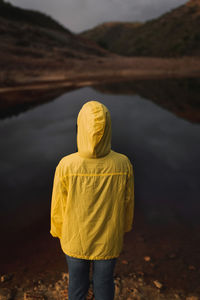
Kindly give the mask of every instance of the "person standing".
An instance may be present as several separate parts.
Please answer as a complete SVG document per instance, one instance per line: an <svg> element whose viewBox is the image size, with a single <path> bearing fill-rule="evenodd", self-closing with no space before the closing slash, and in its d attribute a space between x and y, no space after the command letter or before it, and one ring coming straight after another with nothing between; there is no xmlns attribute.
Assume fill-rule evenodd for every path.
<svg viewBox="0 0 200 300"><path fill-rule="evenodd" d="M87 295L90 283L89 277L90 263L92 263L93 269L92 283L95 300L113 300L115 293L115 287L113 275L117 259L122 251L124 234L132 229L133 224L134 206L134 181L133 166L128 157L111 149L111 118L109 110L105 105L98 101L89 101L84 104L79 112L77 120L77 152L64 156L59 162L55 171L53 186L51 206L51 227L50 232L52 236L59 238L62 250L65 254L69 273L69 281L68 294L69 300L84 300Z"/></svg>

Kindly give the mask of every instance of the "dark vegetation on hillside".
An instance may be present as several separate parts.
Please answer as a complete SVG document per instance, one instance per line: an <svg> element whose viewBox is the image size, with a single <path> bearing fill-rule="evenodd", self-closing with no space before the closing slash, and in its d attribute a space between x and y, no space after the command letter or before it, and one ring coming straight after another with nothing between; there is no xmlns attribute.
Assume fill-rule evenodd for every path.
<svg viewBox="0 0 200 300"><path fill-rule="evenodd" d="M113 22L105 23L94 28L86 31L79 35L95 41L102 47L110 51L121 55L130 56L144 56L167 57L171 57L200 55L200 0L190 0L185 4L167 13L156 19L148 21L144 23L134 23Z"/></svg>
<svg viewBox="0 0 200 300"><path fill-rule="evenodd" d="M40 12L19 8L14 6L7 2L0 0L0 37L1 41L0 46L0 66L1 70L9 70L14 68L18 61L24 60L24 64L20 64L20 69L26 68L25 65L27 58L31 65L38 65L38 60L42 59L43 66L46 60L63 62L70 59L87 59L92 56L104 56L109 55L107 51L100 47L94 41L89 41L77 36L66 29L50 17ZM50 63L47 61L46 65Z"/></svg>
<svg viewBox="0 0 200 300"><path fill-rule="evenodd" d="M38 11L24 9L14 6L10 3L8 2L4 2L4 0L0 0L0 17L6 18L7 20L16 21L33 25L35 25L46 28L51 29L57 30L69 33L70 35L70 31L54 20L50 16L46 15L45 14Z"/></svg>

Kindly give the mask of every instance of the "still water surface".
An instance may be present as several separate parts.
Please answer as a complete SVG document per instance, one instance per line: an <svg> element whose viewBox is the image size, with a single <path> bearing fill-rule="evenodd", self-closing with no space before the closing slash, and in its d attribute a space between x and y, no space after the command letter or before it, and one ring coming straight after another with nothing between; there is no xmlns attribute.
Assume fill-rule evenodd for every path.
<svg viewBox="0 0 200 300"><path fill-rule="evenodd" d="M138 94L130 95L117 95L102 93L92 88L86 87L62 95L53 101L39 106L15 116L0 121L1 148L0 163L1 200L0 205L0 223L2 234L18 232L23 228L40 220L50 214L51 193L55 168L62 157L76 151L76 121L78 113L84 103L90 100L97 100L106 105L110 111L112 120L112 149L127 155L133 164L135 175L135 198L136 208L135 212L140 211L149 225L187 224L194 225L200 223L199 215L200 203L199 164L200 142L200 126L180 118Z"/></svg>

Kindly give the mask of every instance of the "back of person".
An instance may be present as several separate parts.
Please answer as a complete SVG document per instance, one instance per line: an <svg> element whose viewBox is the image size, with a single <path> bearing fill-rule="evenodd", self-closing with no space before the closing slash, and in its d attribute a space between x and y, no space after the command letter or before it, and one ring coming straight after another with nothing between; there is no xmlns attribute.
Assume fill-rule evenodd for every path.
<svg viewBox="0 0 200 300"><path fill-rule="evenodd" d="M97 101L90 101L85 103L79 113L77 120L77 143L78 151L62 158L56 168L53 188L51 210L51 228L50 233L55 237L59 237L63 252L67 255L76 258L90 260L108 260L119 256L123 246L123 239L124 233L132 229L134 206L134 184L133 167L129 159L126 155L118 153L111 149L111 120L109 111L103 104Z"/></svg>

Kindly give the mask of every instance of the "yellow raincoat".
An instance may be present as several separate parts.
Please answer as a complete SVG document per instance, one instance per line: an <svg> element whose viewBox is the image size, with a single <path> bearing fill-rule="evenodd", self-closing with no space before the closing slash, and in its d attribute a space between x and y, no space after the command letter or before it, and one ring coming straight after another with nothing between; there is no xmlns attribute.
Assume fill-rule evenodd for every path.
<svg viewBox="0 0 200 300"><path fill-rule="evenodd" d="M84 104L78 115L77 122L77 142L78 152L73 153L62 158L56 168L54 179L51 206L51 227L50 232L53 237L59 237L63 252L73 257L91 260L106 259L114 258L119 256L123 246L123 239L124 233L132 229L134 209L134 181L133 168L131 163L127 156L111 150L111 121L110 114L106 106L97 101L90 101Z"/></svg>

